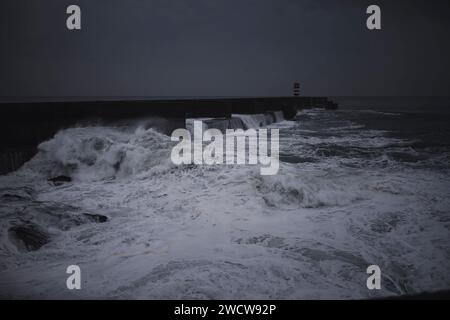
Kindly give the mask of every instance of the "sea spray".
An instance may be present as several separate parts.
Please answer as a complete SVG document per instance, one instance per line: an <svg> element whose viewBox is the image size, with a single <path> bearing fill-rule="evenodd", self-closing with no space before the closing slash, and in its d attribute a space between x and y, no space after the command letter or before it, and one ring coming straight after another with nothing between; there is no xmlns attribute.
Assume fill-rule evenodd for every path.
<svg viewBox="0 0 450 320"><path fill-rule="evenodd" d="M208 165L217 164L236 164L243 165L247 164L252 165L260 164L264 166L260 168L261 175L276 175L279 169L279 129L249 129L245 131L241 129L234 130L230 128L226 130L225 138L221 131L217 129L208 129L203 132L203 126L202 121L194 121L193 136L193 140L190 132L186 129L177 129L172 133L171 140L179 143L172 148L171 157L173 163L177 165L184 164ZM210 142L206 146L202 146L204 142ZM268 153L270 141L270 155ZM246 142L248 139L248 151Z"/></svg>

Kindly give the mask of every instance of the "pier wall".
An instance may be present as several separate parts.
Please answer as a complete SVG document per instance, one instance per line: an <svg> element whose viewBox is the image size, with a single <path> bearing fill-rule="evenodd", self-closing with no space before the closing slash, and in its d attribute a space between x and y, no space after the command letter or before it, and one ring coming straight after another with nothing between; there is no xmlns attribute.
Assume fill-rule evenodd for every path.
<svg viewBox="0 0 450 320"><path fill-rule="evenodd" d="M158 129L169 134L177 128L185 127L185 118L205 117L230 119L233 114L264 114L272 110L282 110L285 119L293 118L298 110L313 107L334 108L338 106L324 97L268 97L264 98L232 98L208 99L145 100L62 102L12 103L0 103L0 175L16 170L36 153L38 144L53 137L55 133L62 129L81 124L91 123L106 124L129 119L148 117L155 117L154 126Z"/></svg>

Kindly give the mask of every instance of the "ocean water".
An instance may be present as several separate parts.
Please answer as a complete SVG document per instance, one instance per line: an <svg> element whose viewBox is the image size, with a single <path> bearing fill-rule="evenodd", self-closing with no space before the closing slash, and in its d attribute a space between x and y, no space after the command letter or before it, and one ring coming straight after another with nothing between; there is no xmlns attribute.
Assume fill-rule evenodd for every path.
<svg viewBox="0 0 450 320"><path fill-rule="evenodd" d="M0 297L5 298L124 298L257 299L370 298L449 289L450 282L450 114L444 103L420 107L404 100L388 99L342 99L340 111L313 109L300 111L294 119L269 125L280 130L280 170L276 176L261 176L258 166L226 165L203 166L197 165L174 166L169 159L172 143L169 137L139 123L110 127L89 126L66 129L40 145L38 154L18 171L0 178ZM75 264L81 267L82 289L70 291L66 288L66 267ZM381 290L367 290L366 267L377 264L382 271ZM55 185L46 180L59 175L71 176L73 181ZM242 116L247 125L260 122L258 117ZM31 233L32 244L27 247L19 238Z"/></svg>

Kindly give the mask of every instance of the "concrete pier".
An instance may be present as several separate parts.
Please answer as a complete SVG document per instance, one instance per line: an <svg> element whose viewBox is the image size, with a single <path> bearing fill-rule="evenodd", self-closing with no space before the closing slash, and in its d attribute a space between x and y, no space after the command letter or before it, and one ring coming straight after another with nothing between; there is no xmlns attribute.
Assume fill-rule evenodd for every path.
<svg viewBox="0 0 450 320"><path fill-rule="evenodd" d="M162 120L154 122L157 129L170 134L174 129L184 127L186 118L206 117L231 119L231 114L264 114L274 110L281 110L286 120L294 117L298 110L314 107L336 109L338 105L324 97L256 97L254 98L224 98L190 99L145 100L99 101L65 102L6 103L0 103L0 175L16 170L36 153L38 144L53 137L56 132L83 122L101 123L106 124L122 120L146 117L156 117Z"/></svg>

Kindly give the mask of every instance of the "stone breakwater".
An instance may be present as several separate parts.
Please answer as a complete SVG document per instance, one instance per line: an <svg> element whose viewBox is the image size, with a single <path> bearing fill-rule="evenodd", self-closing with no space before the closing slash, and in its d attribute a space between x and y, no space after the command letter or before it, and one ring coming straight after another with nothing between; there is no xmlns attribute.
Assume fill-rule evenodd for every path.
<svg viewBox="0 0 450 320"><path fill-rule="evenodd" d="M60 130L71 127L125 122L134 119L152 118L145 124L169 135L175 129L185 127L186 118L197 118L201 117L218 118L224 118L231 122L240 122L234 118L232 114L263 114L267 118L273 117L272 110L281 110L285 119L293 118L298 110L314 107L321 107L331 109L337 108L336 104L323 97L263 97L257 98L178 99L154 100L90 101L69 101L36 102L28 103L18 102L0 103L0 174L8 173L17 169L36 154L38 144L51 138Z"/></svg>

